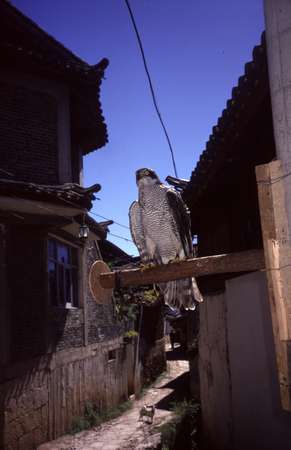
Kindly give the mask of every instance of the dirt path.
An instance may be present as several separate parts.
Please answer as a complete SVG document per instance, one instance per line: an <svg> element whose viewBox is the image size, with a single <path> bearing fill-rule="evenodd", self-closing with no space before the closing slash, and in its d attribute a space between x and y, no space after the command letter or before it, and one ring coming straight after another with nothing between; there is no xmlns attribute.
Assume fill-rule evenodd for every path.
<svg viewBox="0 0 291 450"><path fill-rule="evenodd" d="M73 435L66 435L54 441L41 445L37 450L91 450L95 449L104 450L124 450L153 448L154 442L159 441L160 437L154 430L158 426L170 420L172 416L170 409L172 402L182 400L187 394L187 386L189 386L188 373L189 368L188 361L183 359L179 352L175 351L178 360L171 360L171 352L169 352L170 358L168 361L168 371L160 380L151 387L141 399L135 400L132 408L117 418L106 423L96 428ZM155 404L156 410L152 426L139 421L139 414L141 407L145 404Z"/></svg>

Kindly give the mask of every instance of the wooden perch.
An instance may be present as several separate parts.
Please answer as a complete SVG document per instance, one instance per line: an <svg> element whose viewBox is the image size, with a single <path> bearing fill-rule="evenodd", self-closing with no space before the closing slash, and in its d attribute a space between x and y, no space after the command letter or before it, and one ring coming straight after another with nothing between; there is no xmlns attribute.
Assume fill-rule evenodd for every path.
<svg viewBox="0 0 291 450"><path fill-rule="evenodd" d="M143 269L138 268L136 269L123 270L116 272L100 273L99 276L100 285L105 289L110 289L120 287L143 285L171 281L186 278L193 276L197 277L205 275L227 273L232 273L254 271L265 268L264 255L263 250L251 250L242 252L189 259L184 261L175 262L165 265L161 265Z"/></svg>

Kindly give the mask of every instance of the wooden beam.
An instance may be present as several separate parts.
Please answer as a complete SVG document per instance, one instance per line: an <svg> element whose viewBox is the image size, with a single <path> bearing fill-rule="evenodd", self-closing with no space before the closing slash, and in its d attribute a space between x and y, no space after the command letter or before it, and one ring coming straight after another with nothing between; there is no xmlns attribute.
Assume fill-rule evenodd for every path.
<svg viewBox="0 0 291 450"><path fill-rule="evenodd" d="M122 287L142 285L171 281L195 276L196 277L214 274L231 273L246 272L259 270L265 268L264 255L263 250L252 250L236 253L210 256L185 260L185 261L176 262L144 269L132 269L115 272L103 273L100 274L100 285L106 289L114 288L118 286Z"/></svg>
<svg viewBox="0 0 291 450"><path fill-rule="evenodd" d="M258 192L261 221L268 285L270 309L271 313L279 382L282 408L291 412L291 378L289 365L291 361L290 353L291 345L291 318L290 314L291 304L290 273L291 257L288 236L288 225L286 213L284 186L284 180L282 168L280 161L272 161L274 162L256 167L256 174L258 186Z"/></svg>

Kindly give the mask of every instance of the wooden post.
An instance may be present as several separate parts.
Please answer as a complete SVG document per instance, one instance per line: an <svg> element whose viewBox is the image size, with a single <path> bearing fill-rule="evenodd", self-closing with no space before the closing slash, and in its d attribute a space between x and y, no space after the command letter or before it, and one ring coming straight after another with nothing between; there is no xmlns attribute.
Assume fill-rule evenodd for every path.
<svg viewBox="0 0 291 450"><path fill-rule="evenodd" d="M274 161L269 164L267 164L256 167L256 175L257 179L262 232L263 236L265 258L267 274L270 306L276 355L282 407L286 410L291 411L291 396L290 398L291 375L289 375L290 348L291 326L291 288L290 284L291 258L290 250L288 240L288 222L286 212L284 185L284 179L282 169L281 161Z"/></svg>

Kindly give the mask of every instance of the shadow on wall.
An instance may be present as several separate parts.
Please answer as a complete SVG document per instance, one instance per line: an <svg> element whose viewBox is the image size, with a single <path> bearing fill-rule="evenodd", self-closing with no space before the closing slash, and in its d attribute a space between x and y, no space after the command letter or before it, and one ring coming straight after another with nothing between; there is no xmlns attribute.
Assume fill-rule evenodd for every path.
<svg viewBox="0 0 291 450"><path fill-rule="evenodd" d="M170 389L173 391L169 395L165 397L156 404L156 408L171 411L173 410L173 405L184 400L190 399L190 395L189 384L190 386L189 377L189 372L186 372L181 375L168 383L160 387L159 389Z"/></svg>
<svg viewBox="0 0 291 450"><path fill-rule="evenodd" d="M6 251L2 254L1 280L4 287L4 294L1 300L1 313L4 326L0 332L1 336L0 381L0 448L7 450L14 449L29 448L32 442L46 439L47 426L49 413L48 408L49 401L48 374L51 369L52 356L63 340L70 312L65 309L54 310L48 306L47 257L47 229L35 226L16 225L11 223L5 226L5 233L1 234L1 248ZM52 314L57 316L57 327L51 324L56 324Z"/></svg>
<svg viewBox="0 0 291 450"><path fill-rule="evenodd" d="M91 264L98 258L97 249L91 244L86 249L86 273L81 272L82 276L80 283L83 293L84 306L68 309L51 305L48 300L47 251L47 230L10 227L7 243L7 247L5 314L9 319L5 335L1 330L9 349L6 359L1 366L0 375L0 403L1 448L7 450L32 450L42 443L66 433L71 429L73 419L82 416L86 403L90 402L102 410L118 404L128 396L128 360L132 359L132 349L123 345L122 328L114 316L112 305L98 305L89 291L86 281Z"/></svg>
<svg viewBox="0 0 291 450"><path fill-rule="evenodd" d="M140 336L140 356L142 364L142 382L144 386L154 381L162 372L166 370L166 356L165 349L164 330L163 307L163 303L160 300L151 306L143 306L143 318Z"/></svg>

